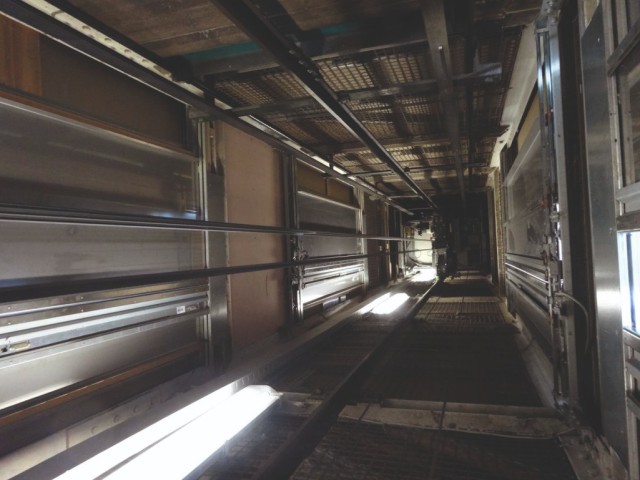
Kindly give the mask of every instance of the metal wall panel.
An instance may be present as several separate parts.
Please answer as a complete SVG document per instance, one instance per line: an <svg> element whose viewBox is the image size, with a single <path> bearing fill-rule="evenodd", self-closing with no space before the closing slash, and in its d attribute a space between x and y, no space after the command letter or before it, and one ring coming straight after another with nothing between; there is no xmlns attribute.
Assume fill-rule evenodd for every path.
<svg viewBox="0 0 640 480"><path fill-rule="evenodd" d="M548 356L552 357L552 345L553 339L546 304L546 291L545 268L541 255L541 247L544 241L547 217L547 213L541 200L544 196L544 175L540 129L537 121L531 128L513 165L504 181L506 253L506 286L510 309L518 313Z"/></svg>
<svg viewBox="0 0 640 480"><path fill-rule="evenodd" d="M306 307L344 294L363 285L364 260L355 261L335 262L308 267L304 268L302 295L302 301ZM350 232L358 232L359 211L353 207L342 204L303 192L298 192L297 198L299 219L301 228L320 228L327 230ZM301 248L309 258L332 255L361 254L362 240L355 238L329 237L315 237L309 236L300 240Z"/></svg>
<svg viewBox="0 0 640 480"><path fill-rule="evenodd" d="M191 281L179 283L40 299L11 304L0 304L0 383L13 386L0 390L0 410L18 403L127 366L178 349L196 341L195 319L208 313L206 282Z"/></svg>
<svg viewBox="0 0 640 480"><path fill-rule="evenodd" d="M364 210L364 215L365 233L371 235L385 235L387 232L386 223L387 213L381 204L370 199L368 195L365 195ZM388 282L389 278L388 259L380 256L372 256L367 259L367 263L368 281L367 288L371 289ZM368 254L382 253L386 245L383 242L375 240L366 240L366 250Z"/></svg>
<svg viewBox="0 0 640 480"><path fill-rule="evenodd" d="M531 131L513 166L504 182L506 206L506 252L540 259L540 246L543 242L546 222L546 212L542 202L544 186L540 129L535 126Z"/></svg>
<svg viewBox="0 0 640 480"><path fill-rule="evenodd" d="M231 222L278 226L282 226L284 222L282 165L278 153L269 145L227 125L221 125L218 147L218 155L223 165L225 181L227 220ZM282 269L231 275L229 282L231 330L234 348L241 348L275 334L283 325L288 314L285 273ZM285 256L285 239L282 235L233 233L228 235L229 265L236 265L283 261Z"/></svg>
<svg viewBox="0 0 640 480"><path fill-rule="evenodd" d="M126 213L188 218L195 218L197 212L195 178L197 157L152 145L65 118L57 115L0 98L0 204L24 205L79 210L94 210L112 213Z"/></svg>
<svg viewBox="0 0 640 480"><path fill-rule="evenodd" d="M70 225L5 221L0 221L0 287L14 285L49 277L95 278L121 273L132 274L186 270L204 267L204 234L200 232L177 231L122 227Z"/></svg>
<svg viewBox="0 0 640 480"><path fill-rule="evenodd" d="M32 221L0 220L0 296L2 288L67 280L98 279L112 276L198 269L205 267L205 236L204 232L105 225L96 226L46 221L46 209L54 209L63 216L65 211L100 212L124 217L128 214L193 219L201 216L197 157L149 144L35 108L0 98L0 209L5 206L41 209L43 219ZM21 408L21 402L124 369L166 353L195 345L199 337L197 326L209 311L207 280L176 282L178 283L46 298L17 303L0 303L0 382L13 388L0 389L0 410L10 407Z"/></svg>
<svg viewBox="0 0 640 480"><path fill-rule="evenodd" d="M585 103L587 157L591 216L592 254L595 275L594 284L596 291L597 337L599 357L600 384L603 426L607 439L624 460L627 456L624 368L619 276L616 232L616 211L614 191L615 182L611 154L612 139L610 133L606 64L602 9L599 5L581 40L583 64L583 83Z"/></svg>

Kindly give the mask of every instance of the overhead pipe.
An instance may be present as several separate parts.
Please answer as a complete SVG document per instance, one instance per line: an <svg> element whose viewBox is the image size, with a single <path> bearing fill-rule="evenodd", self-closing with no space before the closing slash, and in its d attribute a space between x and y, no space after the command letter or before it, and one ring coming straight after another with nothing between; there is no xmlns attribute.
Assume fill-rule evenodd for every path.
<svg viewBox="0 0 640 480"><path fill-rule="evenodd" d="M405 241L403 237L382 236L357 233L338 232L259 225L196 220L181 218L162 218L151 216L142 216L122 214L115 215L96 211L72 211L37 207L17 207L10 205L0 204L0 220L5 221L75 225L141 228L227 233L249 233L278 234L302 237L307 236L318 236L352 238L387 241Z"/></svg>
<svg viewBox="0 0 640 480"><path fill-rule="evenodd" d="M97 278L89 278L78 276L70 276L63 280L57 277L45 277L29 280L21 279L0 281L0 293L4 302L12 302L45 297L50 297L96 291L133 287L236 274L279 269L303 267L310 265L359 260L375 257L391 255L391 252L382 251L368 254L351 254L311 257L303 260L216 267L198 269L127 275L120 276L116 275ZM412 253L422 251L427 251L431 249L415 249L396 252L398 254Z"/></svg>

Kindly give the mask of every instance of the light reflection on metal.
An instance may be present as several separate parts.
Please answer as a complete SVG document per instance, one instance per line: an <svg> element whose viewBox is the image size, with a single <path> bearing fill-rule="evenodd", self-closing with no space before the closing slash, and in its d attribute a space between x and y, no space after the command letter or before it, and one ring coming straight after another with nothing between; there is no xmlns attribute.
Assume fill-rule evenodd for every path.
<svg viewBox="0 0 640 480"><path fill-rule="evenodd" d="M185 478L236 435L242 431L278 401L280 394L267 386L250 386L245 388L192 422L151 447L108 476L106 480L128 480L136 478L157 478L181 480Z"/></svg>
<svg viewBox="0 0 640 480"><path fill-rule="evenodd" d="M434 280L437 276L437 272L436 268L430 267L424 267L419 269L417 274L412 277L410 281L415 283L426 282L430 282Z"/></svg>
<svg viewBox="0 0 640 480"><path fill-rule="evenodd" d="M538 277L525 270L514 265L510 263L506 262L505 264L506 266L521 272L531 277L544 284L548 283L545 279Z"/></svg>
<svg viewBox="0 0 640 480"><path fill-rule="evenodd" d="M380 304L375 306L372 310L372 313L379 315L386 315L394 312L404 304L410 297L405 293L397 293L392 296L388 299Z"/></svg>
<svg viewBox="0 0 640 480"><path fill-rule="evenodd" d="M370 312L375 308L386 301L391 297L391 293L386 293L376 298L358 311L357 313L363 315Z"/></svg>
<svg viewBox="0 0 640 480"><path fill-rule="evenodd" d="M105 474L117 468L108 478L115 479L123 479L156 477L182 479L195 469L226 442L243 429L279 399L279 394L267 386L249 386L234 394L233 383L222 388L204 397L105 450L60 476L56 480L83 480L103 478Z"/></svg>

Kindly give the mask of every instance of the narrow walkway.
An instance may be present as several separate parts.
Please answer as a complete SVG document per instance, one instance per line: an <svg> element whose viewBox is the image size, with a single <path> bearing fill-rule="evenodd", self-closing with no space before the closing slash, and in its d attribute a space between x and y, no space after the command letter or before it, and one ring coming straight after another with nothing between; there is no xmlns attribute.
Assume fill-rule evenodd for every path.
<svg viewBox="0 0 640 480"><path fill-rule="evenodd" d="M488 282L481 276L470 273L442 283L412 323L401 332L359 393L357 406L345 408L339 420L311 455L300 466L292 479L436 479L440 480L523 479L575 479L573 471L558 441L552 438L525 438L553 436L553 430L536 431L533 424L534 416L549 426L554 423L559 430L562 424L550 412L543 409L515 345L516 328L505 320ZM531 429L517 422L523 417L529 418ZM496 430L491 423L506 422Z"/></svg>
<svg viewBox="0 0 640 480"><path fill-rule="evenodd" d="M484 277L470 272L442 283L413 320L396 334L359 389L311 454L301 463L291 478L302 480L328 479L549 480L576 480L571 467L557 437L569 428L553 410L542 407L513 339L519 330L505 320L490 285ZM362 353L360 346L384 332L379 318L373 316L356 323L305 361L286 369L272 379L277 389L302 393L306 405L332 387L342 374ZM251 478L260 470L260 465L304 420L304 414L283 411L268 418L255 429L239 438L203 478Z"/></svg>
<svg viewBox="0 0 640 480"><path fill-rule="evenodd" d="M394 399L439 401L484 404L526 406L542 406L530 380L513 338L518 331L514 326L506 322L500 311L499 299L491 295L491 288L487 281L478 275L467 274L462 278L450 279L441 284L416 317L414 322L406 328L395 342L386 358L381 361L363 390L360 399L369 401Z"/></svg>

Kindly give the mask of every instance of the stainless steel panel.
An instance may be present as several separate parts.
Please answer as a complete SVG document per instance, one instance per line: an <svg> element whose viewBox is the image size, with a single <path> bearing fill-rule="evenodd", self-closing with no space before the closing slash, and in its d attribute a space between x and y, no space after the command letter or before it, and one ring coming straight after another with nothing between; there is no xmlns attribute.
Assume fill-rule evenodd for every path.
<svg viewBox="0 0 640 480"><path fill-rule="evenodd" d="M355 254L360 254L360 244L361 240L356 238L326 237L313 237L309 236L301 239L302 250L306 252L309 258L324 256Z"/></svg>
<svg viewBox="0 0 640 480"><path fill-rule="evenodd" d="M545 286L532 279L531 277L524 275L519 271L509 268L507 270L507 278L517 285L519 290L525 292L537 302L542 307L546 306L547 300L547 292Z"/></svg>
<svg viewBox="0 0 640 480"><path fill-rule="evenodd" d="M302 299L304 304L308 306L323 300L328 299L351 290L358 288L362 285L362 273L360 272L355 274L345 275L339 277L313 284L305 284L305 287L302 291Z"/></svg>
<svg viewBox="0 0 640 480"><path fill-rule="evenodd" d="M301 296L304 305L310 305L331 297L341 295L346 291L357 288L364 283L364 260L344 262L334 262L305 268L303 274ZM297 201L300 224L302 228L312 228L320 226L329 229L347 232L358 232L359 210L354 208L298 191ZM362 240L355 238L325 237L305 237L299 240L300 249L310 258L331 255L361 254L362 249Z"/></svg>
<svg viewBox="0 0 640 480"><path fill-rule="evenodd" d="M506 248L507 254L514 254L540 258L541 254L541 247L546 229L547 215L542 199L545 192L541 142L541 136L539 128L533 128L526 140L504 183L506 206Z"/></svg>
<svg viewBox="0 0 640 480"><path fill-rule="evenodd" d="M134 328L79 340L41 349L0 360L0 384L12 387L0 389L0 410L16 404L77 383L169 352L196 341L195 320L191 314L180 317Z"/></svg>
<svg viewBox="0 0 640 480"><path fill-rule="evenodd" d="M522 266L526 266L533 270L544 274L545 268L544 263L541 258L533 258L516 254L511 253L505 255L506 261L514 263Z"/></svg>
<svg viewBox="0 0 640 480"><path fill-rule="evenodd" d="M206 345L205 354L205 363L211 367L223 369L231 359L231 337L228 312L228 276L216 276L208 279L209 285L209 315L202 318L199 327L199 335ZM217 125L212 127L208 122L201 122L199 126L199 138L202 151L202 160L200 164L201 200L204 219L208 221L226 222L226 206L225 181L224 177L218 173L218 162L220 161L218 136L220 130ZM208 268L228 265L228 235L211 232L206 232L206 264Z"/></svg>
<svg viewBox="0 0 640 480"><path fill-rule="evenodd" d="M108 372L113 368L127 367L129 362L138 362L180 347L184 344L183 337L190 342L195 341L195 320L208 312L206 282L191 281L169 284L89 293L64 297L54 297L0 305L0 378L10 389L0 389L0 404L7 406ZM131 348L128 338L135 334L145 345L133 347L133 351L124 353L120 350ZM104 342L109 342L111 354L118 359L101 358ZM162 334L155 331L180 332L178 336L173 333Z"/></svg>
<svg viewBox="0 0 640 480"><path fill-rule="evenodd" d="M553 335L546 308L547 282L542 254L548 215L542 200L545 194L545 173L542 146L542 136L538 125L534 125L504 182L505 204L506 287L511 311L517 312L525 324L538 341L543 350L551 358L553 354Z"/></svg>
<svg viewBox="0 0 640 480"><path fill-rule="evenodd" d="M32 322L13 324L0 328L0 357L61 342L133 326L166 318L187 314L191 315L196 312L201 315L207 312L207 297L203 293L186 295L156 303L148 303L137 308L130 308L116 312L112 311L105 311L98 315L87 316L82 313L73 315L65 315L47 320L37 320Z"/></svg>
<svg viewBox="0 0 640 480"><path fill-rule="evenodd" d="M37 278L58 276L91 277L122 273L146 273L204 268L204 233L198 232L160 230L117 227L50 224L4 221L0 221L0 286L18 285Z"/></svg>
<svg viewBox="0 0 640 480"><path fill-rule="evenodd" d="M298 192L297 202L298 202L299 215L301 224L307 224L340 228L350 232L355 232L357 227L357 209L350 206L341 204L337 202L310 195L303 192Z"/></svg>
<svg viewBox="0 0 640 480"><path fill-rule="evenodd" d="M551 358L553 341L552 336L552 331L546 308L543 308L539 302L535 301L533 296L523 288L518 285L511 276L507 275L507 293L510 303L512 303L530 332L536 339L538 343L548 357Z"/></svg>
<svg viewBox="0 0 640 480"><path fill-rule="evenodd" d="M0 330L11 327L16 328L23 324L39 321L48 324L55 322L58 317L65 316L75 316L79 318L86 318L101 312L120 312L128 309L151 305L177 298L190 298L201 295L206 289L206 280L192 280L168 284L164 284L87 293L76 295L60 296L34 300L0 304Z"/></svg>
<svg viewBox="0 0 640 480"><path fill-rule="evenodd" d="M620 304L620 292L616 230L616 209L614 191L615 184L611 148L613 140L610 134L608 96L602 9L599 5L581 41L583 64L583 83L585 103L586 134L592 241L592 257L595 274L596 303L602 420L605 436L623 460L627 458L626 421L625 412L625 390L622 339L622 318Z"/></svg>
<svg viewBox="0 0 640 480"><path fill-rule="evenodd" d="M34 206L106 211L112 213L129 213L188 218L195 218L197 211L195 182L196 162L197 158L152 145L0 98L0 203Z"/></svg>

